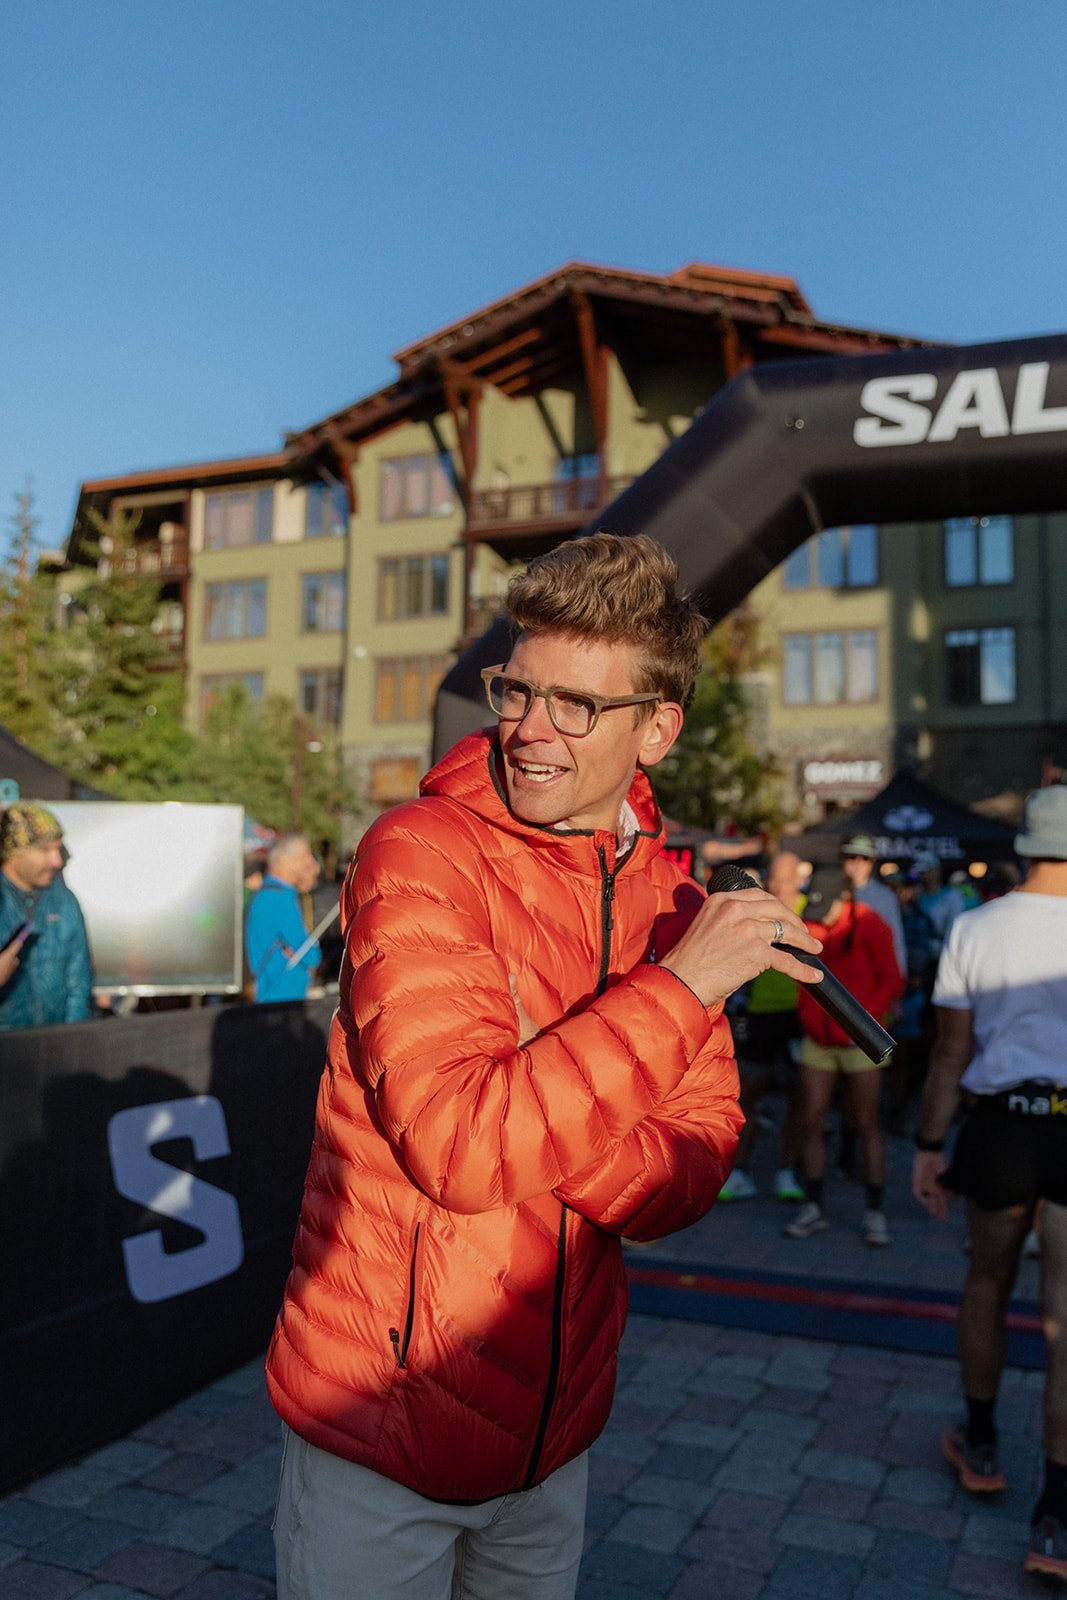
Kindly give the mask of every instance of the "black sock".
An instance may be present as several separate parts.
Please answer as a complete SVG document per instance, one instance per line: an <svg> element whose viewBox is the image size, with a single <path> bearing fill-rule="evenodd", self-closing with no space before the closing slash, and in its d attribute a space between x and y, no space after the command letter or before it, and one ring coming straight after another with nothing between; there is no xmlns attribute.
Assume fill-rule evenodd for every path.
<svg viewBox="0 0 1067 1600"><path fill-rule="evenodd" d="M884 1201L885 1185L880 1185L866 1184L867 1208L871 1210L882 1211L884 1207Z"/></svg>
<svg viewBox="0 0 1067 1600"><path fill-rule="evenodd" d="M824 1192L824 1179L806 1179L805 1184L805 1190L808 1201L814 1203L822 1209Z"/></svg>
<svg viewBox="0 0 1067 1600"><path fill-rule="evenodd" d="M1044 1483L1041 1494L1035 1507L1031 1520L1037 1523L1043 1516L1053 1516L1062 1523L1067 1524L1067 1465L1057 1463L1046 1457Z"/></svg>
<svg viewBox="0 0 1067 1600"><path fill-rule="evenodd" d="M967 1422L966 1428L967 1441L970 1446L987 1445L995 1445L997 1436L994 1420L995 1400L980 1400L966 1396Z"/></svg>

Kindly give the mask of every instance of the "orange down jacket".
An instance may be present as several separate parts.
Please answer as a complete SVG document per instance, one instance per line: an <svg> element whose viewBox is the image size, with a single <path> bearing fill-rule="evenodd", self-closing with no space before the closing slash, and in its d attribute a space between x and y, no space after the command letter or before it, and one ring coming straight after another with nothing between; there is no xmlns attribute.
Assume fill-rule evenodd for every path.
<svg viewBox="0 0 1067 1600"><path fill-rule="evenodd" d="M661 823L647 781L638 773L629 798L642 828L630 854L617 863L615 835L607 832L559 832L518 821L503 801L496 740L485 732L462 740L423 781L422 797L379 818L364 838L341 894L346 947L292 1269L266 1364L271 1398L282 1419L312 1444L443 1501L478 1501L534 1484L590 1446L608 1419L627 1298L619 1235L649 1240L693 1223L711 1206L731 1166L741 1119L728 1023L653 959L673 946L704 896L660 851ZM510 984L540 1032L522 1046Z"/></svg>

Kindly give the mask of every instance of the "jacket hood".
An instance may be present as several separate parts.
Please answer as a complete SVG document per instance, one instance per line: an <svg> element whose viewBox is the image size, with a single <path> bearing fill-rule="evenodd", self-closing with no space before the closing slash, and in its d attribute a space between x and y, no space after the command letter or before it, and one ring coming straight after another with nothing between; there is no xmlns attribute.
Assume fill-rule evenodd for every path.
<svg viewBox="0 0 1067 1600"><path fill-rule="evenodd" d="M614 841L615 835L605 830L560 830L528 822L515 816L507 804L499 742L494 729L485 729L460 739L421 781L420 796L449 798L502 830L547 847L560 847L560 857L573 854L574 843L581 840ZM639 860L659 851L667 835L649 779L642 769L637 769L627 797L639 824L633 855Z"/></svg>

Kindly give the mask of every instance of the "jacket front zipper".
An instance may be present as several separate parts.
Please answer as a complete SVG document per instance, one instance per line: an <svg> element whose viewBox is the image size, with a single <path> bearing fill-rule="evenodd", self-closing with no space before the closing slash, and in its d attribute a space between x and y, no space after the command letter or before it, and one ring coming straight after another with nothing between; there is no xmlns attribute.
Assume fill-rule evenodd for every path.
<svg viewBox="0 0 1067 1600"><path fill-rule="evenodd" d="M613 904L615 889L615 880L617 869L609 871L607 866L605 849L602 845L597 848L601 872L601 934L602 942L600 971L596 991L598 995L604 993L609 971L611 947L611 936L614 925Z"/></svg>
<svg viewBox="0 0 1067 1600"><path fill-rule="evenodd" d="M566 1236L567 1206L562 1204L557 1249L557 1259L554 1289L550 1363L542 1409L528 1470L523 1487L530 1488L535 1481L557 1388L561 1361L563 1296L566 1272Z"/></svg>
<svg viewBox="0 0 1067 1600"><path fill-rule="evenodd" d="M403 1336L398 1328L390 1328L389 1335L394 1351L397 1366L402 1370L406 1369L406 1360L412 1334L415 1305L415 1285L417 1252L421 1224L416 1224L413 1237L409 1268L409 1278L408 1297Z"/></svg>

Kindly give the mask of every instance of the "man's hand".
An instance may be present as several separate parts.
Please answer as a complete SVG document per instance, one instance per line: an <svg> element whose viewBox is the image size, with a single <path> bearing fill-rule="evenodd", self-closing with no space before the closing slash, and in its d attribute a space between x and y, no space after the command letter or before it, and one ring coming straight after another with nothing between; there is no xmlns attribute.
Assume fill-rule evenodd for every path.
<svg viewBox="0 0 1067 1600"><path fill-rule="evenodd" d="M806 984L821 981L821 973L775 946L776 940L817 955L823 946L796 914L773 895L755 888L711 894L672 950L660 957L659 964L679 977L707 1007L721 1002L768 967Z"/></svg>
<svg viewBox="0 0 1067 1600"><path fill-rule="evenodd" d="M937 1220L946 1221L949 1215L949 1195L938 1181L939 1174L946 1170L948 1164L943 1151L934 1152L916 1151L913 1164L912 1192L915 1199Z"/></svg>
<svg viewBox="0 0 1067 1600"><path fill-rule="evenodd" d="M18 939L14 939L0 951L0 988L6 985L11 979L19 965L20 959L21 943Z"/></svg>

